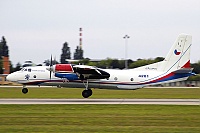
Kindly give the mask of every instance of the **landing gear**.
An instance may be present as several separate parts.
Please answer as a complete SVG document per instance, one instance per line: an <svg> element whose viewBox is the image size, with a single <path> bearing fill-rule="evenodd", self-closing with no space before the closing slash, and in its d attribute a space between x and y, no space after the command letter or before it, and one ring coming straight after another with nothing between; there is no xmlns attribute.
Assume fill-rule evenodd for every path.
<svg viewBox="0 0 200 133"><path fill-rule="evenodd" d="M92 90L90 89L86 90L83 90L82 95L84 98L87 98L91 96L92 94Z"/></svg>
<svg viewBox="0 0 200 133"><path fill-rule="evenodd" d="M91 96L92 94L92 90L88 88L88 83L89 85L88 81L88 79L86 83L85 84L83 80L83 84L85 85L85 90L83 90L82 95L84 98L87 98Z"/></svg>
<svg viewBox="0 0 200 133"><path fill-rule="evenodd" d="M28 89L27 88L23 88L22 91L23 95L24 94L28 93Z"/></svg>

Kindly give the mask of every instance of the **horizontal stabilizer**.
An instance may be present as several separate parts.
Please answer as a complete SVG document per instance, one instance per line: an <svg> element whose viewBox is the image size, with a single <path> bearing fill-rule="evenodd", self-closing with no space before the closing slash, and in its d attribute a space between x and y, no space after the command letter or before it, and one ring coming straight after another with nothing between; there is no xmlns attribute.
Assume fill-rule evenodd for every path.
<svg viewBox="0 0 200 133"><path fill-rule="evenodd" d="M192 73L193 68L181 68L181 69L174 71L174 73Z"/></svg>

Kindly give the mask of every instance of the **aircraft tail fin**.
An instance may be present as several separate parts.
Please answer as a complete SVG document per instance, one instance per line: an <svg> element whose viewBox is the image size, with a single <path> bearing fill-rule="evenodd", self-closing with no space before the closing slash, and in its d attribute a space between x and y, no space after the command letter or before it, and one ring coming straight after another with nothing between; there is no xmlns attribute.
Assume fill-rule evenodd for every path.
<svg viewBox="0 0 200 133"><path fill-rule="evenodd" d="M184 34L180 34L172 46L170 50L165 58L162 62L160 68L160 70L167 72L171 72L184 68L190 68L190 51L192 43L192 36L190 35Z"/></svg>

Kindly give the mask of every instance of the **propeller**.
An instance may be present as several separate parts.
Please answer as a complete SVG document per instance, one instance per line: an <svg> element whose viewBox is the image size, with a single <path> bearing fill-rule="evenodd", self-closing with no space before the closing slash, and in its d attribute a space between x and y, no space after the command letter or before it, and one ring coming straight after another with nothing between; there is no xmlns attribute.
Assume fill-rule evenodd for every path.
<svg viewBox="0 0 200 133"><path fill-rule="evenodd" d="M52 56L51 54L50 65L50 80L51 78L52 73L53 67L52 69L53 64L52 60Z"/></svg>
<svg viewBox="0 0 200 133"><path fill-rule="evenodd" d="M49 65L49 66L50 67L46 68L49 72L50 70L50 80L52 77L52 72L54 72L54 66L53 65L57 64L56 57L56 55L53 60L52 55L51 53L51 55Z"/></svg>
<svg viewBox="0 0 200 133"><path fill-rule="evenodd" d="M52 76L53 67L52 54L50 60L49 68L45 68L49 71L50 71L50 80Z"/></svg>

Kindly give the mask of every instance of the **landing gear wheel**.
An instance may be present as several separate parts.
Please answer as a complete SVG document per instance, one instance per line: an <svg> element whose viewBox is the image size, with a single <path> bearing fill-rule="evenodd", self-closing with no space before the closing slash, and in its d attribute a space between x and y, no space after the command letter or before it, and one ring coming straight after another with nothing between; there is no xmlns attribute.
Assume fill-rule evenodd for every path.
<svg viewBox="0 0 200 133"><path fill-rule="evenodd" d="M90 96L91 96L93 92L92 91L91 89L86 90L89 92Z"/></svg>
<svg viewBox="0 0 200 133"><path fill-rule="evenodd" d="M28 89L27 88L23 88L22 91L23 95L24 94L28 93Z"/></svg>
<svg viewBox="0 0 200 133"><path fill-rule="evenodd" d="M87 98L91 96L92 94L92 90L90 89L86 90L83 90L82 95L84 98Z"/></svg>

